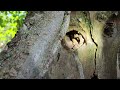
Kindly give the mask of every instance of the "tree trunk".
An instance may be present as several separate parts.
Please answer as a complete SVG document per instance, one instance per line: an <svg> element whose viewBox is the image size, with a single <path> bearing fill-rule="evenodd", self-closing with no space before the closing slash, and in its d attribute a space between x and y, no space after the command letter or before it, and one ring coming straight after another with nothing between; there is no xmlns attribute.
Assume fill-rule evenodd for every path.
<svg viewBox="0 0 120 90"><path fill-rule="evenodd" d="M120 25L119 18L119 14L117 15L113 14L116 12L104 11L105 12L97 11L92 11L86 12L78 11L77 10L76 15L74 11L72 22L76 23L75 25L70 27L70 29L76 29L82 33L82 31L86 32L82 34L86 37L87 44L85 45L84 45L78 49L78 54L81 64L82 62L83 68L84 77L89 79L93 77L94 75L95 74L98 78L103 79L113 79L117 78L117 68L116 70L117 64L117 54L120 43L120 32L119 23ZM78 19L78 21L74 22L75 19ZM81 27L76 27L79 25Z"/></svg>
<svg viewBox="0 0 120 90"><path fill-rule="evenodd" d="M11 68L14 68L14 70L19 71L15 76L13 74L11 77L10 73L6 76L4 77L2 72L3 79L4 78L8 77L9 78L42 78L48 69L50 64L57 55L57 49L59 48L60 44L60 38L62 38L65 33L67 29L68 24L69 16L66 16L64 11L49 11L43 12L43 11L41 12L29 12L28 16L26 18L25 23L21 29L19 31L16 36L8 46L10 48L5 52L1 53L1 58L0 60L3 61L2 64L3 65L1 69L3 69L0 71L4 71L7 72L11 70ZM7 66L4 65L8 62ZM9 67L9 69L6 68ZM62 30L60 29L63 28ZM8 70L3 70L6 69ZM64 20L65 22L63 22ZM63 24L65 23L65 25Z"/></svg>
<svg viewBox="0 0 120 90"><path fill-rule="evenodd" d="M0 60L1 64L0 69L0 78L10 78L25 79L29 79L33 78L34 79L38 78L39 79L43 78L60 79L76 79L74 78L81 79L91 79L95 73L96 76L101 79L117 78L119 69L119 67L117 63L118 58L117 57L118 50L120 42L120 30L119 14L118 16L114 16L112 12L108 11L107 12L93 11L88 12L76 11L69 13L71 12L59 11L32 11L34 12L29 12L23 25L23 26L18 32L16 36L12 41L13 42L8 43L8 49L7 51L3 51L0 55ZM65 35L67 31L73 30L74 29L80 32L84 36L86 40L86 44L85 44L79 48L76 52L72 52L68 50L67 50L62 46L61 41ZM109 28L110 29L105 29L107 24L105 23L108 22L112 22L114 27L113 29Z"/></svg>

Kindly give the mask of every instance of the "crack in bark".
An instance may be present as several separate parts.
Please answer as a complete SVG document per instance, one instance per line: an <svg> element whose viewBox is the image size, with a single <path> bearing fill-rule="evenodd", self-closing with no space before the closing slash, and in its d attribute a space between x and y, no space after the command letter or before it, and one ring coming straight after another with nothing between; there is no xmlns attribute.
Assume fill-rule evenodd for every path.
<svg viewBox="0 0 120 90"><path fill-rule="evenodd" d="M96 70L96 57L98 46L98 45L94 40L93 36L92 35L91 28L90 31L91 38L96 47L95 56L94 60L95 64L95 72Z"/></svg>
<svg viewBox="0 0 120 90"><path fill-rule="evenodd" d="M91 23L90 12L89 14L89 18L91 27L90 28L90 34L92 41L95 45L96 46L95 55L94 61L95 67L93 74L93 77L92 78L96 77L96 79L98 79L96 69L96 59L97 55L98 45L95 41L93 37L92 32L93 27Z"/></svg>
<svg viewBox="0 0 120 90"><path fill-rule="evenodd" d="M60 53L58 53L57 58L57 63L59 61L60 57Z"/></svg>
<svg viewBox="0 0 120 90"><path fill-rule="evenodd" d="M94 72L93 73L93 77L92 78L96 77L97 80L97 76L96 67L96 59L98 47L98 45L95 41L92 35L91 28L90 31L91 38L96 47L95 56L94 60L95 66Z"/></svg>
<svg viewBox="0 0 120 90"><path fill-rule="evenodd" d="M90 37L91 37L92 42L95 44L96 47L95 54L94 54L94 64L95 64L95 67L94 67L94 72L93 72L93 75L91 79L98 79L97 73L96 73L96 58L97 58L97 50L98 50L98 44L95 42L94 38L93 39L92 30L93 30L93 27L91 22L90 13L88 12L87 15L85 16L84 18L86 17L87 20L89 20L89 23L85 23L89 25L89 29L90 29ZM79 25L82 31L84 31L85 32L85 30L81 27L81 25ZM76 19L78 22L82 22L79 19ZM84 39L84 40L86 40ZM87 17L86 16L87 16ZM86 21L85 21L86 22Z"/></svg>

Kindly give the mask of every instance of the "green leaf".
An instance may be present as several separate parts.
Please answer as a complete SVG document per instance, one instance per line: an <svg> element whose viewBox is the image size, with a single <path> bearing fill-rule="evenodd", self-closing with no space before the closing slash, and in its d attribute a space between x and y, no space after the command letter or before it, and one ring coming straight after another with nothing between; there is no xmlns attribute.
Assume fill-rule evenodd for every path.
<svg viewBox="0 0 120 90"><path fill-rule="evenodd" d="M25 11L0 11L0 44L4 42L6 42L6 44L11 41L12 37L13 39L14 37L17 32L20 26L21 27L23 23L24 18L25 19L27 12Z"/></svg>

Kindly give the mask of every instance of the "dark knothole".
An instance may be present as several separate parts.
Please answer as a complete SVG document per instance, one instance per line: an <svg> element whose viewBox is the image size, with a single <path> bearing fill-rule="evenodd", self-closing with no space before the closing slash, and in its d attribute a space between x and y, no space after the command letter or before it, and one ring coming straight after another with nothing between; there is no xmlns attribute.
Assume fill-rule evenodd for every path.
<svg viewBox="0 0 120 90"><path fill-rule="evenodd" d="M74 30L67 32L66 34L70 39L72 42L72 39L76 39L79 44L80 42L80 38L75 38L74 35L76 34L81 35L78 31Z"/></svg>
<svg viewBox="0 0 120 90"><path fill-rule="evenodd" d="M93 77L92 75L91 79L99 79L97 74L93 73Z"/></svg>
<svg viewBox="0 0 120 90"><path fill-rule="evenodd" d="M66 33L65 37L61 40L61 43L64 48L68 50L76 50L85 43L86 43L86 41L84 37L79 31L75 30L70 30L70 31Z"/></svg>
<svg viewBox="0 0 120 90"><path fill-rule="evenodd" d="M109 22L111 23L106 23L106 27L104 29L104 34L109 37L112 37L113 33L113 23Z"/></svg>

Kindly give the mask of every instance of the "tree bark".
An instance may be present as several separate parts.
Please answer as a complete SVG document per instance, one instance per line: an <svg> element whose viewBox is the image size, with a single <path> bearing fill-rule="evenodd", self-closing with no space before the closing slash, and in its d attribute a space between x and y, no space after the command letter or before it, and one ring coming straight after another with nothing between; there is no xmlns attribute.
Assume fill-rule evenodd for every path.
<svg viewBox="0 0 120 90"><path fill-rule="evenodd" d="M45 78L58 79L56 78L65 79L75 79L73 78L82 79L90 79L92 78L94 73L96 74L99 79L112 79L117 78L118 74L119 68L117 60L118 50L120 43L120 28L119 15L115 16L114 16L112 12L106 11L107 12L91 11L87 12L77 11L71 12L69 15L69 12L61 11L32 11L28 13L28 14L23 25L18 32L12 42L8 43L8 49L7 51L3 51L0 55L0 78L6 78L29 79L38 79ZM79 31L84 36L86 40L86 44L85 44L79 48L76 52L72 52L67 50L62 46L61 41L65 35L67 31L73 30L74 29L75 29ZM111 31L109 28L107 32L105 31L106 23L111 22L112 22L114 27ZM104 16L101 18L99 17Z"/></svg>
<svg viewBox="0 0 120 90"><path fill-rule="evenodd" d="M4 78L8 77L9 78L42 78L47 71L49 67L49 66L54 59L55 58L57 57L57 53L60 45L61 44L60 42L61 38L65 35L68 25L69 21L69 16L65 15L65 12L63 11L49 11L43 12L30 12L29 13L26 18L25 22L23 26L19 31L16 36L12 41L12 42L8 44L9 50L8 48L7 52L2 52L1 55L0 60L3 61L2 64L1 71L4 71L6 72L10 70L9 69L6 71L3 68L11 67L18 71L19 71L16 76L12 77L9 75L5 77L2 78ZM8 63L6 67L5 64L5 63ZM0 75L3 76L3 75L4 74Z"/></svg>

